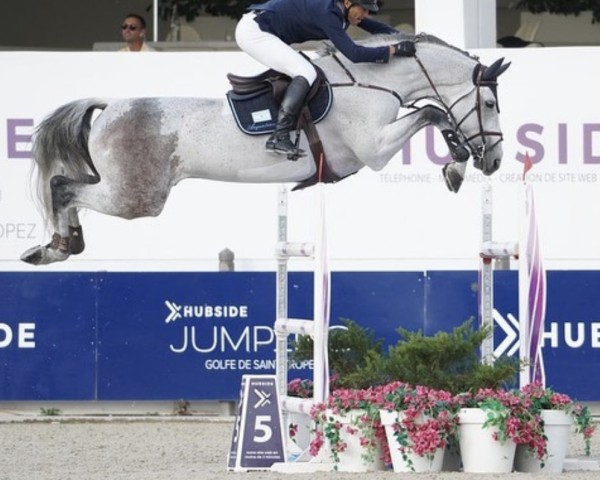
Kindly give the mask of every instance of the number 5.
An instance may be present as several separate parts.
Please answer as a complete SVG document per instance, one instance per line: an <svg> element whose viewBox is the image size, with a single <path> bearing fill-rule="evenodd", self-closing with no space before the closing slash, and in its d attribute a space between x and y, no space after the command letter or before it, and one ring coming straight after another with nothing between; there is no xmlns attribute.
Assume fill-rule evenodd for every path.
<svg viewBox="0 0 600 480"><path fill-rule="evenodd" d="M257 415L255 419L255 434L253 440L258 443L264 443L270 440L272 436L272 430L269 424L271 420L271 415ZM257 435L258 432L262 432L262 435Z"/></svg>

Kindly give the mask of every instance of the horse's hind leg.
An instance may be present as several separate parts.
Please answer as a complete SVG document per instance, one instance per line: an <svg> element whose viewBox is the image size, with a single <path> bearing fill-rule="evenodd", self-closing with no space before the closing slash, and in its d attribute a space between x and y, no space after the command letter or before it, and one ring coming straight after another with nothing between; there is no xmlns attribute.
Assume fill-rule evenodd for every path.
<svg viewBox="0 0 600 480"><path fill-rule="evenodd" d="M84 247L83 239L76 208L72 205L76 198L78 187L82 185L97 183L98 179L90 176L87 182L79 182L60 175L52 177L50 181L51 191L54 232L51 242L44 246L33 247L22 254L21 260L36 265L42 265L65 260L73 253L80 253Z"/></svg>

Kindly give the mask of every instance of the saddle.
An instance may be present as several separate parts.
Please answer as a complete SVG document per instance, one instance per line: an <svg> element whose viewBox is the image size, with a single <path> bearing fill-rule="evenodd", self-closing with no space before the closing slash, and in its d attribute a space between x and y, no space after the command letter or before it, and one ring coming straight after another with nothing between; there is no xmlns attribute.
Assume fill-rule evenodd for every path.
<svg viewBox="0 0 600 480"><path fill-rule="evenodd" d="M245 133L252 135L260 135L273 133L276 125L280 102L291 80L289 76L271 69L252 77L243 77L228 72L227 76L233 89L227 92L227 98L238 127ZM330 85L321 69L315 66L317 70L317 78L308 94L305 102L309 110L314 123L317 123L324 118L331 108L332 100L332 91Z"/></svg>
<svg viewBox="0 0 600 480"><path fill-rule="evenodd" d="M291 80L289 76L274 70L270 69L255 76L245 77L230 73L226 74L232 88L226 95L235 120L239 128L245 133L252 135L260 135L272 133L276 127L279 105ZM343 179L331 171L326 161L322 144L315 126L320 121L325 117L331 108L333 97L331 86L324 73L319 67L313 65L317 72L317 77L306 98L305 104L300 113L296 130L303 130L309 142L310 147L317 169L315 174L296 185L293 190L302 189L320 182L333 183Z"/></svg>

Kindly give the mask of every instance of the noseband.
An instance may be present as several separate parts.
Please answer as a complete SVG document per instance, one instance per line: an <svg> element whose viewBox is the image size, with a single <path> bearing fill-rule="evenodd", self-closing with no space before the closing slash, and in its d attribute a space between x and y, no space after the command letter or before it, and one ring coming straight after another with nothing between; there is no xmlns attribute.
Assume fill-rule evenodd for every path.
<svg viewBox="0 0 600 480"><path fill-rule="evenodd" d="M486 68L481 63L477 63L473 72L473 88L457 99L450 105L446 104L441 96L423 64L419 58L415 56L416 60L432 88L435 94L435 99L443 108L453 128L462 139L463 144L467 146L473 156L482 161L487 149L487 137L494 136L499 138L489 147L492 149L499 143L503 141L503 134L499 131L489 131L484 128L483 124L483 120L481 96L481 87L489 87L492 91L496 100L496 106L498 113L499 111L497 100L497 81L496 77L486 78L485 74ZM473 93L476 90L476 104L458 121L454 114L453 110L458 104ZM479 131L471 136L467 136L460 127L474 113L476 112L479 126ZM472 144L472 141L477 138L481 138L481 144L477 146Z"/></svg>

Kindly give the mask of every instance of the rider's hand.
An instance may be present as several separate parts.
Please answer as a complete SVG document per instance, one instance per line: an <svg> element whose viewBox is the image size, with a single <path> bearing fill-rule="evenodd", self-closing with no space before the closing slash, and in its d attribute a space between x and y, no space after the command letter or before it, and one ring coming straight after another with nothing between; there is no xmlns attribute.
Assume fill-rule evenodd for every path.
<svg viewBox="0 0 600 480"><path fill-rule="evenodd" d="M403 41L391 46L393 49L393 55L399 57L411 57L415 55L416 51L415 44L411 41Z"/></svg>

